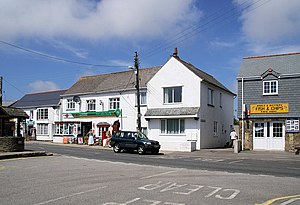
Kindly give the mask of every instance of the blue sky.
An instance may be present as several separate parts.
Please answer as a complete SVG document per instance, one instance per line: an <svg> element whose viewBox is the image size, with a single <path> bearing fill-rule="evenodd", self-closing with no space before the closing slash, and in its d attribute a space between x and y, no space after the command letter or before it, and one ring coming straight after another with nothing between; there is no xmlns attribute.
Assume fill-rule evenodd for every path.
<svg viewBox="0 0 300 205"><path fill-rule="evenodd" d="M279 53L300 52L300 0L294 0L162 0L37 0L0 0L0 75L4 77L3 86L3 101L17 100L27 93L61 89L67 89L75 83L81 76L122 71L127 70L129 65L133 65L133 58L135 50L139 53L140 61L140 67L163 65L173 52L174 47L178 48L180 58L192 64L198 68L212 75L232 91L236 93L236 78L243 57ZM77 62L91 64L85 65L55 60L50 56ZM15 46L32 51L27 52ZM43 54L37 56L34 52Z"/></svg>

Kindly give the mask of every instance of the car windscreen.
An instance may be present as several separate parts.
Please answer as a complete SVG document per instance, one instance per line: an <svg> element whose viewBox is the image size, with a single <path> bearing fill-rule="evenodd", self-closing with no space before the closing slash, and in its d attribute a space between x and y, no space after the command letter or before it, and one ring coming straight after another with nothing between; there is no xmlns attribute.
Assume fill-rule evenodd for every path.
<svg viewBox="0 0 300 205"><path fill-rule="evenodd" d="M140 133L137 133L139 139L148 139L146 135L144 133L138 132Z"/></svg>

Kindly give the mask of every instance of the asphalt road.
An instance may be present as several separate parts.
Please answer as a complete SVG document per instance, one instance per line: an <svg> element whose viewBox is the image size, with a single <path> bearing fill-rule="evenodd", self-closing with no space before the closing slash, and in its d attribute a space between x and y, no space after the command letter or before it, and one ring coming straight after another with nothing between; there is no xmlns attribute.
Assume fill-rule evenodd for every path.
<svg viewBox="0 0 300 205"><path fill-rule="evenodd" d="M256 155L249 153L249 157L245 154L241 155L243 156L230 154L224 152L224 155L216 155L212 153L199 152L187 153L170 152L165 154L161 153L157 155L139 155L135 153L115 153L110 149L97 149L83 145L78 145L68 146L43 143L26 143L26 149L44 151L57 154L88 159L95 159L116 162L132 163L135 164L146 165L161 166L173 168L184 168L194 170L225 171L231 173L245 173L253 175L267 175L285 177L293 177L300 178L300 156L288 155L283 157L279 156L266 157L263 153Z"/></svg>
<svg viewBox="0 0 300 205"><path fill-rule="evenodd" d="M116 162L62 155L23 158L0 160L0 205L67 205L71 204L82 205L207 205L239 205L243 204L256 205L295 205L300 203L299 185L300 179L293 177L279 177L263 175L255 175L236 173L230 173L222 171L212 171L145 165L130 163ZM151 156L137 156L129 154L117 154L117 159L121 156L139 158L146 161ZM101 153L115 155L110 151L101 151ZM88 155L94 152L88 151Z"/></svg>

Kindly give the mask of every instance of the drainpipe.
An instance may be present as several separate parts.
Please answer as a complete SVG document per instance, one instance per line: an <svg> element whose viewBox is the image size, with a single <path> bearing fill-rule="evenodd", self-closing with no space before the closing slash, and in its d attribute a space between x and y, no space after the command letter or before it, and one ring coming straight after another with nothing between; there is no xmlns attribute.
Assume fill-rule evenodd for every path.
<svg viewBox="0 0 300 205"><path fill-rule="evenodd" d="M244 151L244 136L245 138L244 133L244 114L245 110L243 109L245 109L244 102L244 79L242 76L242 81L241 90L242 88L241 93L242 91L241 96L242 94L241 98L242 110L241 108L242 114L241 112L242 118L242 151Z"/></svg>

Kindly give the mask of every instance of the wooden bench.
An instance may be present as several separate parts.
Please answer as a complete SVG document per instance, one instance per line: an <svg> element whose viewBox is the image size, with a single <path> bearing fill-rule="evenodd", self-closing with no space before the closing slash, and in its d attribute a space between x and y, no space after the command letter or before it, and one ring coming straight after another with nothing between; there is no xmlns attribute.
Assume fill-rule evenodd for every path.
<svg viewBox="0 0 300 205"><path fill-rule="evenodd" d="M300 145L294 147L295 151L295 155L299 155L300 149Z"/></svg>

